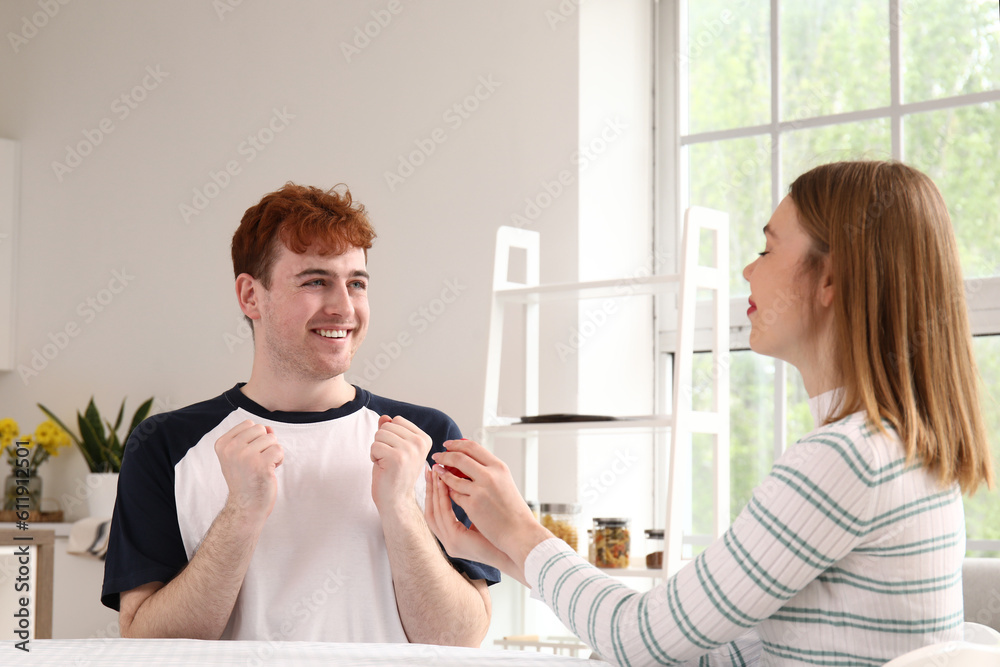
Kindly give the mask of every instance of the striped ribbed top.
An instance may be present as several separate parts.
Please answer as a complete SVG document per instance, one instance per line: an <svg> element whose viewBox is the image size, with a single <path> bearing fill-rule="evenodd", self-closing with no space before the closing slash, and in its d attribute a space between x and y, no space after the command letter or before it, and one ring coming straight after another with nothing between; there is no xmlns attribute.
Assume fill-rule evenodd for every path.
<svg viewBox="0 0 1000 667"><path fill-rule="evenodd" d="M888 423L884 434L872 429L861 412L810 432L783 454L724 536L669 580L643 595L596 570L557 539L546 540L531 551L524 567L533 596L546 602L569 628L607 660L622 665L677 664L711 654L713 664L735 664L857 666L878 665L923 645L962 638L963 610L961 567L965 549L965 528L961 496L957 484L943 488L921 465L907 465L900 440ZM838 394L832 392L809 401L818 424Z"/></svg>

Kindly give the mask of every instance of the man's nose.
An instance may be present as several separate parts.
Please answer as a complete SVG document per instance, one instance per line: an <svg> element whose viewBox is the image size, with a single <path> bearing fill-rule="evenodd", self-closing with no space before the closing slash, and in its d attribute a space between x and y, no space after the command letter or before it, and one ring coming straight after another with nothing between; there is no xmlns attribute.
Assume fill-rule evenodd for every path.
<svg viewBox="0 0 1000 667"><path fill-rule="evenodd" d="M329 314L333 315L350 316L353 314L353 306L346 286L343 285L331 288L328 292L324 304L325 311Z"/></svg>

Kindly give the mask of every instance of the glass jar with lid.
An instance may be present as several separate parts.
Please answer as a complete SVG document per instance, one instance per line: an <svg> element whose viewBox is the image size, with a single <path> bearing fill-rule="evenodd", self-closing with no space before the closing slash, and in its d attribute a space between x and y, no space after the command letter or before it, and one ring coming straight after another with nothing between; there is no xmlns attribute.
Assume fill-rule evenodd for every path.
<svg viewBox="0 0 1000 667"><path fill-rule="evenodd" d="M595 566L603 568L629 568L630 545L629 518L614 517L616 518L594 518L594 524Z"/></svg>
<svg viewBox="0 0 1000 667"><path fill-rule="evenodd" d="M578 525L581 508L580 504L566 503L541 503L539 508L541 515L540 523L557 537L563 540L576 552L579 548L579 542L578 538L579 532Z"/></svg>
<svg viewBox="0 0 1000 667"><path fill-rule="evenodd" d="M645 529L646 547L646 555L645 557L647 569L663 569L663 563L664 535L664 529Z"/></svg>

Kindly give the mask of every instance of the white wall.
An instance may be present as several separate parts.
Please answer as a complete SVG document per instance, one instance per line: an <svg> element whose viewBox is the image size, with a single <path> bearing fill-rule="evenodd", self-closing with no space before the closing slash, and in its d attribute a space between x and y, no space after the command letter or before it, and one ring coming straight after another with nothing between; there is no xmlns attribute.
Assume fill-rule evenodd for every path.
<svg viewBox="0 0 1000 667"><path fill-rule="evenodd" d="M288 180L322 186L344 182L369 209L379 236L370 254L372 326L350 376L380 394L443 408L469 433L480 427L488 293L495 231L537 194L541 182L566 167L578 140L578 26L574 11L552 23L558 0L278 2L224 0L52 2L9 0L0 4L0 82L0 136L20 141L21 157L13 372L0 373L0 417L12 416L28 431L42 419L38 401L70 420L92 395L109 418L127 395L129 412L150 395L163 410L210 397L248 377L252 350L233 297L229 242L244 210ZM574 280L577 275L577 185L570 185L565 196L532 224L543 231L543 280ZM72 450L44 465L45 497L61 498L71 520L85 514L71 499L85 468L78 452ZM445 139L405 181L390 188L384 177L438 128ZM348 60L341 47L367 28L376 35ZM448 111L464 100L476 108L464 118ZM267 144L259 152L244 142L258 133ZM214 199L195 202L194 191L207 188ZM180 206L205 207L185 221ZM409 346L394 348L400 334L409 334ZM76 162L68 147L87 153ZM376 30L373 12L388 24ZM211 188L213 172L224 187ZM229 166L236 175L217 176Z"/></svg>

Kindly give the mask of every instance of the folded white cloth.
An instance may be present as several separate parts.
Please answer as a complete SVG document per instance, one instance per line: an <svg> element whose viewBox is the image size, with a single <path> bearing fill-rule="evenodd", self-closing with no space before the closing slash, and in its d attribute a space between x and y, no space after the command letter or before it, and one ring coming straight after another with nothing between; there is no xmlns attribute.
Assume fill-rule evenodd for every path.
<svg viewBox="0 0 1000 667"><path fill-rule="evenodd" d="M106 554L111 522L111 518L87 517L74 523L70 532L67 548L67 553L93 557L103 560Z"/></svg>

